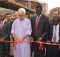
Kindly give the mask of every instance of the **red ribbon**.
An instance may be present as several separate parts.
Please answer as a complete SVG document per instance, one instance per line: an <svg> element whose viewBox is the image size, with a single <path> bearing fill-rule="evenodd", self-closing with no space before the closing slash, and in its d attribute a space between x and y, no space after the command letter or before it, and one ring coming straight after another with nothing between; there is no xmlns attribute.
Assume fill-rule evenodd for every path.
<svg viewBox="0 0 60 57"><path fill-rule="evenodd" d="M16 51L16 47L17 41L14 41L14 47Z"/></svg>
<svg viewBox="0 0 60 57"><path fill-rule="evenodd" d="M14 47L16 51L16 45L19 41L16 37L14 41Z"/></svg>
<svg viewBox="0 0 60 57"><path fill-rule="evenodd" d="M48 43L40 41L35 41L31 40L33 41L21 41L24 42L38 42L39 44L39 49L42 49L43 51L43 44L49 45L53 45L60 46L60 44L56 44ZM4 41L0 40L0 42L5 42L14 43L14 47L16 50L16 43L17 45L20 41L16 39L14 41L10 41L2 40Z"/></svg>
<svg viewBox="0 0 60 57"><path fill-rule="evenodd" d="M43 51L43 42L39 40L38 42L39 44L39 49L42 49Z"/></svg>

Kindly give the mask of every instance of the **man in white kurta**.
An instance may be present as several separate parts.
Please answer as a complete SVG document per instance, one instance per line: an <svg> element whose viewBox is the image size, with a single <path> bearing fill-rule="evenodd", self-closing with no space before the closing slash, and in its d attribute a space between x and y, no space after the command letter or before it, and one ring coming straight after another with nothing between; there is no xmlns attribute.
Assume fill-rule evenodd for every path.
<svg viewBox="0 0 60 57"><path fill-rule="evenodd" d="M24 17L25 18L21 20L20 18L16 19L13 23L12 26L12 28L11 33L14 34L13 37L18 39L19 40L24 41L22 40L27 41L29 41L29 37L31 34L31 24L29 19L28 21L28 19ZM20 42L22 43L17 43L16 45L16 49L14 49L14 57L30 57L30 43L28 42ZM21 14L23 12L20 11ZM20 13L20 17L22 16ZM23 7L23 9L24 9L24 8Z"/></svg>

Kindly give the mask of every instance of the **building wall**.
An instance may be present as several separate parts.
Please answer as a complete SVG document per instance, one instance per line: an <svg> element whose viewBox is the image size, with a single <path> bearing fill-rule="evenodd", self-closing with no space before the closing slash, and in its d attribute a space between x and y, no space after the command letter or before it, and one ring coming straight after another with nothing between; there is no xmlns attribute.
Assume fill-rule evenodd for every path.
<svg viewBox="0 0 60 57"><path fill-rule="evenodd" d="M25 6L31 9L35 10L36 4L37 6L40 2L37 0L14 0L17 2L24 5ZM42 13L45 14L47 13L48 9L48 4L46 3L41 3L42 5L43 10Z"/></svg>
<svg viewBox="0 0 60 57"><path fill-rule="evenodd" d="M16 11L8 9L0 7L0 13L14 13Z"/></svg>
<svg viewBox="0 0 60 57"><path fill-rule="evenodd" d="M43 7L42 13L47 14L48 10L48 4L46 3L42 3L42 9Z"/></svg>

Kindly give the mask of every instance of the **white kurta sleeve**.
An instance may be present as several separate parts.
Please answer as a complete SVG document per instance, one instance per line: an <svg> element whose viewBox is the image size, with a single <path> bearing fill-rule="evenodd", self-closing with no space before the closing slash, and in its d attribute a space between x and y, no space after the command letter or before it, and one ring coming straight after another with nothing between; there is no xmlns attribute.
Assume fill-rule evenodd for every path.
<svg viewBox="0 0 60 57"><path fill-rule="evenodd" d="M31 22L29 22L31 21L27 22L27 30L25 34L31 35L32 30L31 27Z"/></svg>

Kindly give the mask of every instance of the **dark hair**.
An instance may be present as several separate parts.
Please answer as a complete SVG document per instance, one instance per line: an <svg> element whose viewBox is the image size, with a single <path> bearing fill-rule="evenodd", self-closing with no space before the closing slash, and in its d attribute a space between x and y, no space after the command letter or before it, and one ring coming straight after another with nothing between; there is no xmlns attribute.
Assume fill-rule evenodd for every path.
<svg viewBox="0 0 60 57"><path fill-rule="evenodd" d="M12 15L10 13L6 13L6 15Z"/></svg>
<svg viewBox="0 0 60 57"><path fill-rule="evenodd" d="M28 12L26 12L26 16L27 14L29 19L30 19L30 13Z"/></svg>
<svg viewBox="0 0 60 57"><path fill-rule="evenodd" d="M40 4L35 7L37 8L41 8L41 12L42 10L42 4Z"/></svg>
<svg viewBox="0 0 60 57"><path fill-rule="evenodd" d="M59 11L58 10L54 10L54 12L57 11L59 15Z"/></svg>

